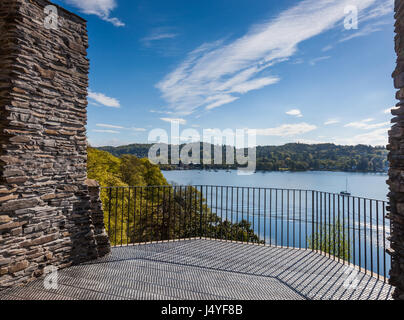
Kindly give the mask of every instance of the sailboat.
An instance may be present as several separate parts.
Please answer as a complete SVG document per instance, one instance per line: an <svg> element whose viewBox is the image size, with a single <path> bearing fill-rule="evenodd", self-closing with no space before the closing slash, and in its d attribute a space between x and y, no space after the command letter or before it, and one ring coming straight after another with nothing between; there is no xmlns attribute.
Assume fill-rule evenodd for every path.
<svg viewBox="0 0 404 320"><path fill-rule="evenodd" d="M345 191L341 191L340 194L340 195L345 196L351 196L351 194L352 193L348 192L348 177L346 180L346 187Z"/></svg>

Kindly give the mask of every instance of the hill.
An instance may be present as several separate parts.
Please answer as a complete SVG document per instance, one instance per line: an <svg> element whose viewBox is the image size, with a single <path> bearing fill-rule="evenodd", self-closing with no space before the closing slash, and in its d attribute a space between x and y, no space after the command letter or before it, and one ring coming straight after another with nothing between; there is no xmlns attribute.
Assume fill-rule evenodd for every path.
<svg viewBox="0 0 404 320"><path fill-rule="evenodd" d="M388 167L387 155L388 151L383 147L375 147L363 145L349 146L343 146L332 144L317 144L313 145L296 143L292 143L281 146L257 146L257 170L266 171L315 171L320 170L327 171L368 172L386 172ZM139 158L146 158L151 144L133 144L129 145L116 147L102 147L97 149L106 151L118 157L127 154L134 155ZM199 165L160 165L161 169L169 170L178 169L236 169L235 165L227 165L223 164ZM223 159L225 159L225 154L226 146L223 149Z"/></svg>

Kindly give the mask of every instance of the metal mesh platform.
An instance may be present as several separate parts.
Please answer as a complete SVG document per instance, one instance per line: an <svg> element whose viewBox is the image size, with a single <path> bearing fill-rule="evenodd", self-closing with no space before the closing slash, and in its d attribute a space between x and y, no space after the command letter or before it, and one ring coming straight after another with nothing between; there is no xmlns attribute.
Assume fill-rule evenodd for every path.
<svg viewBox="0 0 404 320"><path fill-rule="evenodd" d="M90 263L58 271L58 290L46 290L41 279L30 283L28 286L0 291L0 300L18 299L31 300L70 300L74 299L85 300L196 300L200 299L219 300L237 299L244 300L282 300L323 299L378 300L391 299L392 287L375 278L360 272L352 273L353 270L329 258L310 251L259 246L210 240L188 240L175 242L146 244L128 247L115 247L109 256Z"/></svg>

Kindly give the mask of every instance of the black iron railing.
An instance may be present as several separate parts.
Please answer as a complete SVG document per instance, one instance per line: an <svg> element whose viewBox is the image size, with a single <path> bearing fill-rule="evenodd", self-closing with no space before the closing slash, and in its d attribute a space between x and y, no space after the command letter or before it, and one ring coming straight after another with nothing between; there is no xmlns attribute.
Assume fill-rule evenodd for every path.
<svg viewBox="0 0 404 320"><path fill-rule="evenodd" d="M387 203L384 201L331 193L309 190L221 186L150 186L148 187L116 187L102 188L106 227L112 244L121 246L125 245L164 241L174 241L197 238L206 238L317 251L345 264L358 266L360 270L387 281L391 263L390 257L385 250L389 248L390 222L386 218Z"/></svg>

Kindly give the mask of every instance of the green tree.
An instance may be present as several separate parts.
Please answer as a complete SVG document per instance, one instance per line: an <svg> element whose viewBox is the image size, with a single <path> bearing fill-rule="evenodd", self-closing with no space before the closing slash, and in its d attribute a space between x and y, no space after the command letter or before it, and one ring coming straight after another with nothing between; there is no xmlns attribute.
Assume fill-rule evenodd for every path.
<svg viewBox="0 0 404 320"><path fill-rule="evenodd" d="M102 187L101 196L105 215L104 220L112 245L153 241L193 238L202 236L223 239L256 242L260 242L258 236L254 234L250 224L245 221L233 224L227 221L223 221L208 206L200 191L193 187L181 187L168 185L158 166L152 164L146 159L140 159L132 155L122 155L120 159L107 152L88 147L88 178L97 180Z"/></svg>
<svg viewBox="0 0 404 320"><path fill-rule="evenodd" d="M308 238L308 244L310 249L321 251L327 253L343 260L350 261L352 249L351 251L350 249L352 245L348 240L348 232L344 230L342 225L338 219L331 224L323 224L318 227L318 231L314 231Z"/></svg>

